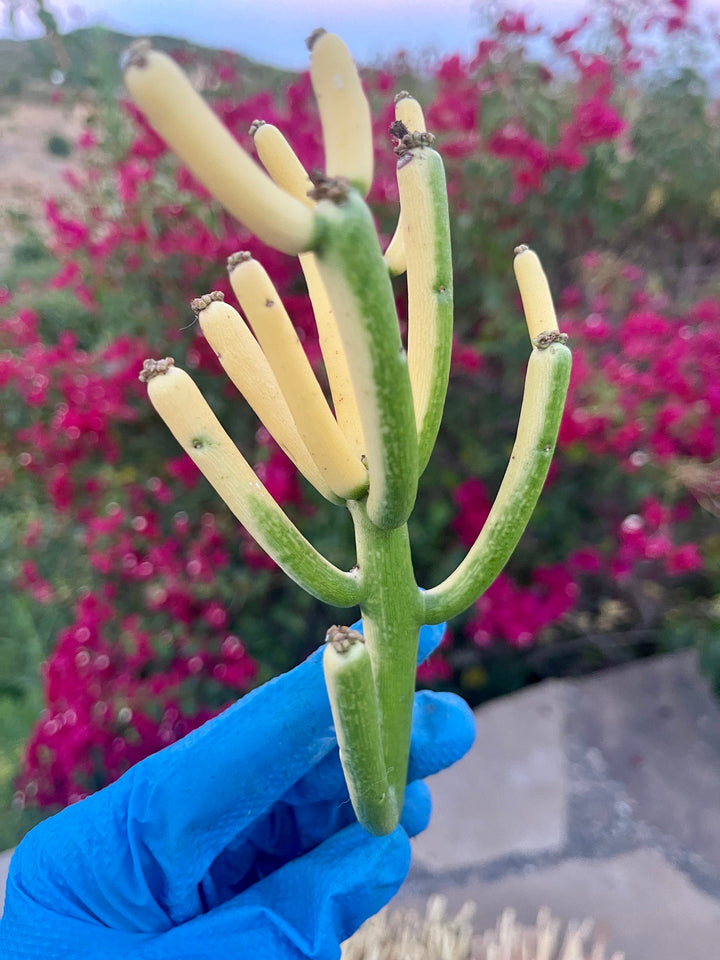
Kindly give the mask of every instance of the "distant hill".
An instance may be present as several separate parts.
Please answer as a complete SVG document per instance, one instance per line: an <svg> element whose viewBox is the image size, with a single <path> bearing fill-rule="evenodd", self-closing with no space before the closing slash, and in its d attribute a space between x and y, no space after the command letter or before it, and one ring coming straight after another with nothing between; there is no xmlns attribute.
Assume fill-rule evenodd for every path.
<svg viewBox="0 0 720 960"><path fill-rule="evenodd" d="M100 27L79 29L61 37L61 44L56 44L51 37L19 41L0 38L0 95L19 95L52 81L54 73L61 72L65 86L80 89L107 85L113 76L119 77L118 61L122 53L135 38ZM281 90L296 74L257 63L232 51L224 55L237 68L245 83L248 93L261 89ZM212 52L207 48L178 39L153 36L152 41L157 48L172 52L208 54Z"/></svg>

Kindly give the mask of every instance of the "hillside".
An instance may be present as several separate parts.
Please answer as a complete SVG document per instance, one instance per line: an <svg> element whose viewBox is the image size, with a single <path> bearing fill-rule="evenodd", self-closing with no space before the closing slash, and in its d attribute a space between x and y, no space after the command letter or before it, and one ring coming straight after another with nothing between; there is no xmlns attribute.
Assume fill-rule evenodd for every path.
<svg viewBox="0 0 720 960"><path fill-rule="evenodd" d="M64 36L59 47L47 38L23 41L0 39L0 225L3 231L0 246L0 269L7 265L12 246L25 232L29 222L42 231L42 202L47 196L61 196L69 191L63 174L73 163L72 149L87 114L87 93L106 101L114 99L121 91L118 59L134 38L100 28L77 30ZM293 75L252 61L233 53L226 53L227 60L238 72L245 92L249 95L260 89L281 89ZM192 52L208 55L207 49L167 37L152 37L155 47L182 55Z"/></svg>
<svg viewBox="0 0 720 960"><path fill-rule="evenodd" d="M40 84L48 84L54 71L62 71L65 86L75 91L88 87L105 86L117 72L117 64L120 56L135 37L98 27L77 30L65 35L57 42L47 38L19 41L0 38L0 96L29 94ZM278 89L286 84L292 73L254 62L238 54L226 52L227 59L239 72L250 93L263 88ZM191 52L208 53L208 49L179 39L153 36L153 43L157 48L182 54Z"/></svg>

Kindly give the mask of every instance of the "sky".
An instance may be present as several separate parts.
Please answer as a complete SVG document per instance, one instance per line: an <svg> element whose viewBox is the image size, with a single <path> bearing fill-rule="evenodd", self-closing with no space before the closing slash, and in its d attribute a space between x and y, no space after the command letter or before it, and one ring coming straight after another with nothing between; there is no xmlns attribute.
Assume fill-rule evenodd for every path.
<svg viewBox="0 0 720 960"><path fill-rule="evenodd" d="M481 34L482 13L495 6L525 11L532 19L554 28L573 24L593 0L508 0L503 4L485 0L209 0L203 5L196 0L44 0L48 8L56 15L62 32L82 26L101 25L136 36L159 35L184 38L208 46L234 50L256 60L281 67L303 69L307 64L306 37L319 26L341 35L360 64L373 65L403 49L414 57L452 53L471 54ZM39 35L38 21L19 16L19 36ZM0 9L32 7L34 0L0 0ZM692 0L694 8L720 10L720 0ZM0 18L0 37L13 35L6 15Z"/></svg>
<svg viewBox="0 0 720 960"><path fill-rule="evenodd" d="M99 24L135 35L166 35L185 38L210 46L231 49L266 63L296 69L306 67L307 55L304 40L315 28L321 26L342 36L359 63L372 64L403 49L415 55L472 52L480 33L480 10L490 5L482 0L211 0L204 6L193 0L46 0L47 5L56 15L63 31L77 27ZM582 0L542 0L543 23L568 23L582 7ZM22 35L32 33L32 21L19 19ZM0 35L12 35L8 25L4 23ZM526 3L521 8L531 10L538 4ZM0 7L12 1L0 0ZM23 0L29 7L32 0Z"/></svg>

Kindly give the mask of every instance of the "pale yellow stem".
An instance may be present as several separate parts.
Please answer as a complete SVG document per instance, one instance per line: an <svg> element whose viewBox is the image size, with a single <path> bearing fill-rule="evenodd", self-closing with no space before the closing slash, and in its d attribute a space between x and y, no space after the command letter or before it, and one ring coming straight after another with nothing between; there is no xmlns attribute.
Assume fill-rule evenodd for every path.
<svg viewBox="0 0 720 960"><path fill-rule="evenodd" d="M407 276L408 306L408 328L407 343L408 365L418 433L420 471L424 469L434 446L443 411L451 361L453 312L452 289L452 269L446 184L442 160L435 150L426 145L410 148L398 158L397 177L400 197Z"/></svg>
<svg viewBox="0 0 720 960"><path fill-rule="evenodd" d="M288 315L272 282L260 264L246 255L237 255L230 260L230 278L233 289L277 380L305 446L330 488L342 499L356 499L366 491L368 482L367 470L352 449L333 416Z"/></svg>
<svg viewBox="0 0 720 960"><path fill-rule="evenodd" d="M307 194L314 188L307 172L282 132L274 125L257 119L250 128L259 159L274 182L297 200L310 207L314 207L314 202Z"/></svg>
<svg viewBox="0 0 720 960"><path fill-rule="evenodd" d="M384 254L384 258L388 271L392 277L400 276L406 271L407 267L405 252L403 216L402 207L400 209L397 225L394 233L389 242Z"/></svg>
<svg viewBox="0 0 720 960"><path fill-rule="evenodd" d="M299 254L300 264L304 274L318 332L319 340L338 424L354 451L358 459L366 453L359 412L346 355L342 345L334 314L313 253ZM312 184L305 170L284 135L273 125L256 120L251 129L259 157L272 179L296 198L313 206L315 202L306 195Z"/></svg>
<svg viewBox="0 0 720 960"><path fill-rule="evenodd" d="M324 558L302 535L269 493L221 425L197 386L188 374L174 366L172 358L161 360L145 360L140 379L147 383L148 395L154 407L174 436L247 531L292 579L314 596L333 605L350 606L357 604L359 595L355 576L341 571Z"/></svg>
<svg viewBox="0 0 720 960"><path fill-rule="evenodd" d="M329 501L338 502L303 443L275 376L260 346L242 317L233 307L222 300L210 295L193 302L201 328L226 373L281 448L310 483Z"/></svg>
<svg viewBox="0 0 720 960"><path fill-rule="evenodd" d="M432 386L438 333L437 317L439 305L436 288L438 269L435 247L435 209L428 176L424 167L438 156L427 148L418 148L405 155L406 163L399 162L397 176L403 213L402 222L408 277L408 364L417 424L419 432L424 419Z"/></svg>
<svg viewBox="0 0 720 960"><path fill-rule="evenodd" d="M348 48L340 38L324 31L316 31L310 39L311 56L310 73L320 115L325 153L325 173L330 177L346 177L364 196L369 191L373 176L373 149L372 126L369 105L364 93L358 72Z"/></svg>
<svg viewBox="0 0 720 960"><path fill-rule="evenodd" d="M171 58L142 41L131 48L126 58L125 81L130 94L158 133L207 189L234 216L265 242L283 252L293 254L312 249L316 242L316 228L313 211L278 187L240 146L228 130L195 89L187 76Z"/></svg>
<svg viewBox="0 0 720 960"><path fill-rule="evenodd" d="M395 120L404 124L410 133L426 133L426 126L423 111L419 103L407 91L403 91L395 97ZM405 248L403 214L401 205L397 226L385 252L384 258L391 276L398 276L403 274L407 268Z"/></svg>
<svg viewBox="0 0 720 960"><path fill-rule="evenodd" d="M427 132L423 110L419 102L406 91L403 91L395 97L395 120L404 123L410 133L423 133Z"/></svg>
<svg viewBox="0 0 720 960"><path fill-rule="evenodd" d="M342 343L334 312L318 269L316 257L313 253L299 254L299 259L305 278L317 328L320 345L332 397L335 414L339 426L358 459L367 454L358 405L352 381L348 359Z"/></svg>
<svg viewBox="0 0 720 960"><path fill-rule="evenodd" d="M543 333L553 334L558 332L558 323L548 281L537 254L524 244L515 249L514 270L522 302L530 339L534 343Z"/></svg>

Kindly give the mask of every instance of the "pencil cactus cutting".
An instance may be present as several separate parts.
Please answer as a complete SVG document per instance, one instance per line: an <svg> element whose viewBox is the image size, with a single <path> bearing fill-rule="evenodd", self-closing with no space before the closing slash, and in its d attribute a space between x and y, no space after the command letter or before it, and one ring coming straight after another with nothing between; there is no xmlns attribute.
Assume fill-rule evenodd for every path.
<svg viewBox="0 0 720 960"><path fill-rule="evenodd" d="M536 254L523 245L516 248L514 266L532 345L516 440L497 498L478 538L456 570L439 585L422 590L415 581L407 522L439 429L448 381L452 340L452 274L449 219L444 169L418 103L404 91L396 100L395 137L400 210L395 236L383 252L365 198L372 180L373 158L369 108L350 52L338 37L318 30L310 38L312 83L319 106L326 160L326 171L306 171L277 127L257 121L250 130L264 171L235 141L174 62L142 40L129 49L124 66L128 89L151 123L210 192L264 242L300 259L315 315L332 401L326 400L275 288L260 264L242 251L228 259L231 284L245 317L215 292L193 302L203 332L227 374L301 473L331 503L348 509L354 525L358 564L347 573L317 552L271 497L212 412L192 379L169 359L147 361L141 374L152 403L177 439L244 526L291 578L313 595L333 605L361 608L363 635L343 626L329 628L324 658L326 681L349 793L359 821L374 834L390 833L399 822L406 780L419 631L422 624L438 624L468 608L502 570L530 518L543 485L554 450L570 374L570 353L558 328L547 280ZM407 273L408 343L403 343L390 277Z"/></svg>

